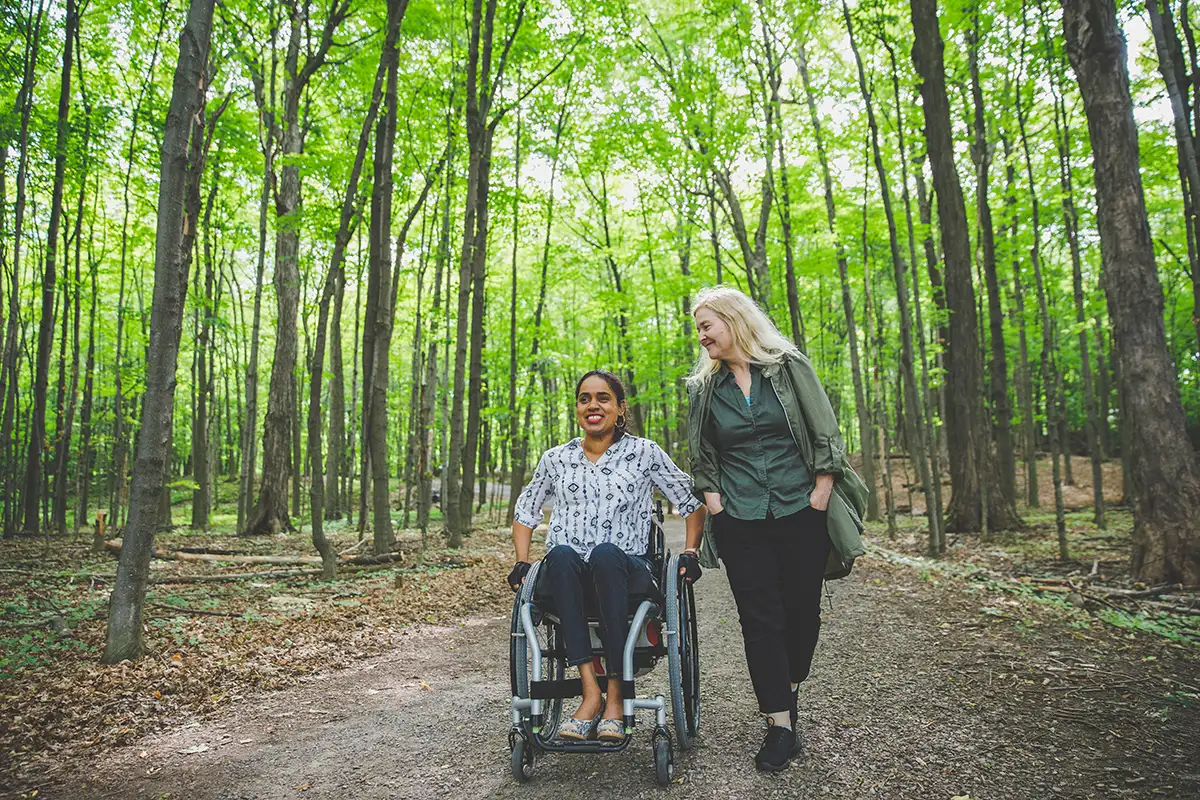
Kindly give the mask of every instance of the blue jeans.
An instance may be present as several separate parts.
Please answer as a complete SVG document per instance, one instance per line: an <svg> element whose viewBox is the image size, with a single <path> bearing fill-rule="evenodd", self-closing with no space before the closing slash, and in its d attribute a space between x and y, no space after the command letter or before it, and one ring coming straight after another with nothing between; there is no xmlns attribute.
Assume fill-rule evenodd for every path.
<svg viewBox="0 0 1200 800"><path fill-rule="evenodd" d="M645 558L627 553L614 544L604 543L594 547L588 563L569 545L557 545L546 554L539 583L539 593L552 595L561 624L569 666L576 666L589 662L592 657L585 602L585 591L593 591L599 613L601 639L604 645L607 674L622 677L622 661L629 624L628 616L630 595L644 593L653 586L650 566Z"/></svg>

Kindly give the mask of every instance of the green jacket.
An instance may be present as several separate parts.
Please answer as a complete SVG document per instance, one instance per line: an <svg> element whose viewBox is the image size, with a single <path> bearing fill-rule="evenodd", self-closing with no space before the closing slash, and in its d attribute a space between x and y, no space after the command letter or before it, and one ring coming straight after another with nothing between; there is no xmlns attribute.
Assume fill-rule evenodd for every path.
<svg viewBox="0 0 1200 800"><path fill-rule="evenodd" d="M802 354L762 368L763 376L771 381L784 409L793 435L811 474L832 473L836 478L828 510L828 530L832 546L824 578L833 579L848 576L856 558L865 552L861 540L867 487L851 467L833 409L810 361ZM689 386L688 440L695 494L703 502L705 492L721 492L719 454L713 443L704 435L715 381L711 377L701 384ZM703 567L716 567L718 555L711 529L711 515L706 519L700 558Z"/></svg>

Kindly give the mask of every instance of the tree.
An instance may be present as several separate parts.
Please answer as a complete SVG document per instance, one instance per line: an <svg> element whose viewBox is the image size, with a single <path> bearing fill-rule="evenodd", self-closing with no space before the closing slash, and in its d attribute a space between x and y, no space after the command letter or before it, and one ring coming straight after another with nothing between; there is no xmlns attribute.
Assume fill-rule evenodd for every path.
<svg viewBox="0 0 1200 800"><path fill-rule="evenodd" d="M1162 314L1163 302L1139 169L1138 137L1130 94L1125 41L1112 0L1063 0L1063 13L1067 52L1082 95L1093 149L1098 221L1105 276L1105 286L1126 413L1122 415L1132 440L1132 475L1134 490L1134 570L1144 581L1200 583L1200 537L1194 524L1200 511L1200 476L1192 449L1187 446L1186 423L1166 339Z"/></svg>
<svg viewBox="0 0 1200 800"><path fill-rule="evenodd" d="M936 0L912 0L911 13L914 30L913 61L920 77L926 135L941 228L942 249L945 256L945 297L950 316L946 386L952 399L946 403L952 497L946 512L946 529L957 532L979 530L984 521L981 500L981 481L996 487L999 483L986 426L975 401L981 392L977 318L971 272L970 242L961 185L955 168L943 55L944 47L939 29ZM1013 528L1018 522L1015 510L998 492L989 492L986 513L990 530Z"/></svg>
<svg viewBox="0 0 1200 800"><path fill-rule="evenodd" d="M125 527L118 572L110 600L104 662L110 665L142 655L142 613L148 572L173 422L175 378L189 267L199 212L199 186L212 127L205 126L205 102L214 0L193 0L189 6L186 23L181 35L172 96L164 130L158 200L158 220L155 253L155 279L150 327L151 335L146 394L142 406L142 429L134 472L129 523Z"/></svg>

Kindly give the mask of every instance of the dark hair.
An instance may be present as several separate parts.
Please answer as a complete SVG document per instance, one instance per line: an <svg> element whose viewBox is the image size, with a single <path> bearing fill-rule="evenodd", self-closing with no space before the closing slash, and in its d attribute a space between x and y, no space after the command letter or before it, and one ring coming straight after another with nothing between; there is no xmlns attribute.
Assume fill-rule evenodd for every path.
<svg viewBox="0 0 1200 800"><path fill-rule="evenodd" d="M626 402L626 391L621 379L614 373L606 370L596 369L588 372L581 376L576 385L575 395L577 399L583 383L590 377L598 377L604 380L614 394L618 407L624 406ZM614 442L618 440L628 432L628 424L626 414L618 414L618 419L614 434Z"/></svg>

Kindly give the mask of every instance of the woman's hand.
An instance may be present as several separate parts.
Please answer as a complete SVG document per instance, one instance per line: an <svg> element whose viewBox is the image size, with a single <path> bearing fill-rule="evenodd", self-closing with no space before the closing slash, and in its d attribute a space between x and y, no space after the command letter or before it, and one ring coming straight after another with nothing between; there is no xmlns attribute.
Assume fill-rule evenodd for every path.
<svg viewBox="0 0 1200 800"><path fill-rule="evenodd" d="M529 562L525 561L517 561L507 580L510 587L514 593L518 592L523 584L527 574L533 565Z"/></svg>
<svg viewBox="0 0 1200 800"><path fill-rule="evenodd" d="M817 475L815 483L815 487L810 496L810 505L815 509L819 511L827 511L834 484L834 475L827 473Z"/></svg>
<svg viewBox="0 0 1200 800"><path fill-rule="evenodd" d="M702 575L702 571L696 552L686 551L680 555L678 560L679 566L679 575L685 579L688 583L694 583L698 581Z"/></svg>
<svg viewBox="0 0 1200 800"><path fill-rule="evenodd" d="M710 513L715 516L723 511L723 504L720 492L704 492L705 504Z"/></svg>

